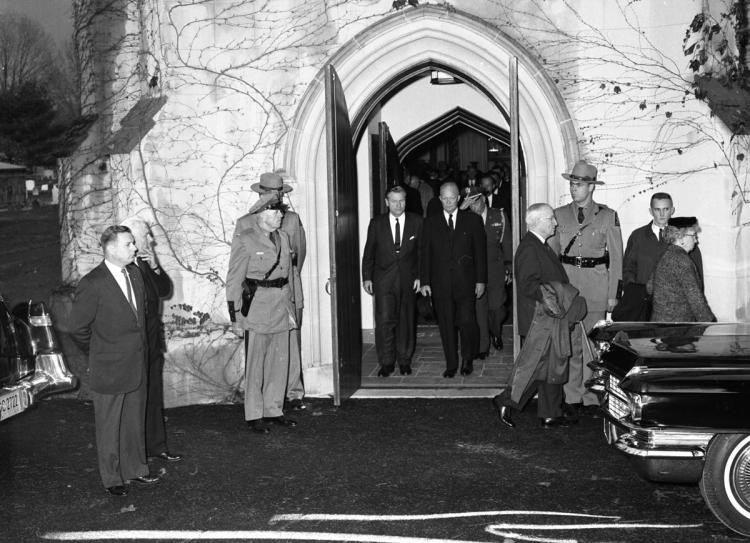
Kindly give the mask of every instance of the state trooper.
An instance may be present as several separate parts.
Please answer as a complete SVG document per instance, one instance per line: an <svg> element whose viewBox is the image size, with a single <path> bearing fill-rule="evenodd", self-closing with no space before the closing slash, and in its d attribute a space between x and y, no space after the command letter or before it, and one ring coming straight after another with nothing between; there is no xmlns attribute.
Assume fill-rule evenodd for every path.
<svg viewBox="0 0 750 543"><path fill-rule="evenodd" d="M581 159L574 166L571 172L561 175L570 182L571 203L555 209L555 216L558 223L556 234L548 242L558 255L572 285L576 287L587 302L588 312L583 322L586 334L615 307L618 284L622 277L623 246L618 214L605 205L593 202L593 193L597 185L605 184L597 179L597 168ZM592 375L587 363L590 358L587 340L579 326L571 335L572 351L568 381L564 387L566 413L592 415L596 414L598 403L596 395L586 389L585 383Z"/></svg>

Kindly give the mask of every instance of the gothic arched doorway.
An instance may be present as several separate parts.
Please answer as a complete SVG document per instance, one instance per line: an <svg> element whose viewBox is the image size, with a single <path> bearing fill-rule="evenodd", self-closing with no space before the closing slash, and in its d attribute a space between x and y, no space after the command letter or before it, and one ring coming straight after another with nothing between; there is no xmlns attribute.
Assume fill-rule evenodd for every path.
<svg viewBox="0 0 750 543"><path fill-rule="evenodd" d="M346 95L355 141L360 137L374 110L396 90L403 87L427 66L441 66L451 73L460 73L471 86L484 95L502 111L508 111L510 64L513 57L518 58L519 136L526 168L525 191L529 202L542 201L556 203L566 187L560 175L578 156L577 141L573 124L563 98L541 64L526 50L497 28L474 16L440 6L428 5L388 16L358 34L338 50L328 62L335 67ZM284 159L286 171L299 182L300 213L311 228L308 250L310 264L305 271L302 284L306 294L306 324L303 328L303 352L307 359L305 379L309 391L324 393L331 392L332 329L331 306L326 290L329 268L330 250L328 239L329 196L327 192L326 135L326 113L324 105L324 73L322 69L309 86L299 105L289 133ZM360 236L363 244L367 220L360 219ZM360 208L369 208L369 201L360 203ZM367 187L367 181L360 180L360 185Z"/></svg>

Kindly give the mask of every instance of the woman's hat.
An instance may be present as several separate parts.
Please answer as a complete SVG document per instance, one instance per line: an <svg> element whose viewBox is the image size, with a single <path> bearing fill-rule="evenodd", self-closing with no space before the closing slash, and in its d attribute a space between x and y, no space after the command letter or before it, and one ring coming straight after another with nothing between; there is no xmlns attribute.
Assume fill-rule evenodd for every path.
<svg viewBox="0 0 750 543"><path fill-rule="evenodd" d="M579 160L574 166L570 174L564 173L563 172L562 177L570 181L590 183L600 185L605 183L602 181L597 181L597 168L583 160Z"/></svg>
<svg viewBox="0 0 750 543"><path fill-rule="evenodd" d="M260 183L255 183L251 185L251 190L262 194L273 191L282 191L284 194L293 190L291 186L284 183L282 178L279 174L267 172L260 175Z"/></svg>
<svg viewBox="0 0 750 543"><path fill-rule="evenodd" d="M697 226L698 222L697 217L673 217L668 220L668 225L679 229L686 228L691 228Z"/></svg>

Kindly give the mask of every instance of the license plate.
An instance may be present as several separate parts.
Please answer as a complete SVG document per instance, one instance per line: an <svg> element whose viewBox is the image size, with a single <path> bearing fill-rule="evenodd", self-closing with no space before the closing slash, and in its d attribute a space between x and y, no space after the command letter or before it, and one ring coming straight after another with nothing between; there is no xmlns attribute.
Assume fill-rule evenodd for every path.
<svg viewBox="0 0 750 543"><path fill-rule="evenodd" d="M17 389L9 392L0 392L0 421L4 420L22 412L28 408L28 397L25 391L21 389Z"/></svg>

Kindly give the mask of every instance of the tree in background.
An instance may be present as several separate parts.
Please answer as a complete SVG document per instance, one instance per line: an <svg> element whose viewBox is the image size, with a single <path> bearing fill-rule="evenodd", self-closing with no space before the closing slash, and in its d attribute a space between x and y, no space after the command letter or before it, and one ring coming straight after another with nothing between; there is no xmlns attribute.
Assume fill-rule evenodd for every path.
<svg viewBox="0 0 750 543"><path fill-rule="evenodd" d="M51 38L38 23L26 16L10 12L0 16L0 153L13 163L53 166L57 157L66 155L69 151L66 145L66 133L80 118L80 76L75 49L71 45L58 52Z"/></svg>

